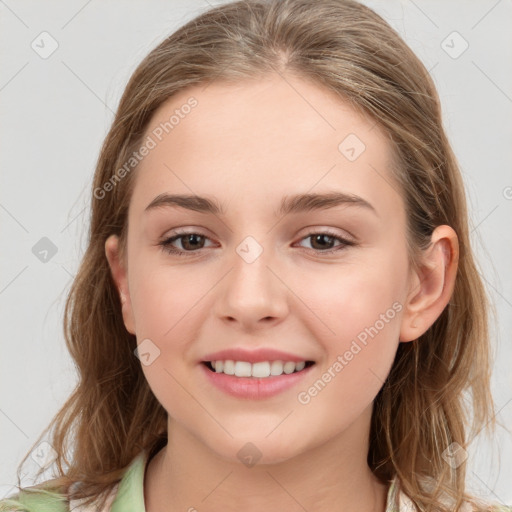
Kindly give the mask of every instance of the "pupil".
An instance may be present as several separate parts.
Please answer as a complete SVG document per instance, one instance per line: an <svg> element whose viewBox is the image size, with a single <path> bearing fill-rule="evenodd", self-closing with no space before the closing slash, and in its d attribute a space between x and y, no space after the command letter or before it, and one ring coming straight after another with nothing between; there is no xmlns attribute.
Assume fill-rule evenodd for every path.
<svg viewBox="0 0 512 512"><path fill-rule="evenodd" d="M196 248L196 246L194 244L194 239L199 238L198 235L192 234L188 235L185 235L184 238L185 242L184 245L185 249L190 243L192 245L192 249Z"/></svg>
<svg viewBox="0 0 512 512"><path fill-rule="evenodd" d="M331 238L331 236L330 235L320 234L319 235L315 235L313 238L315 242L327 238ZM320 248L326 248L326 245L321 243L320 244ZM331 246L331 244L327 243L328 248L332 247Z"/></svg>

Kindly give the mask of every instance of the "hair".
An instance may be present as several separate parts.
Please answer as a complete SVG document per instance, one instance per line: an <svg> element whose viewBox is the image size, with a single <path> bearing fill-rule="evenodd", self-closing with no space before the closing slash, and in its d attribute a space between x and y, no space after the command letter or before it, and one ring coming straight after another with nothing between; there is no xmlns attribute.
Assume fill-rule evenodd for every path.
<svg viewBox="0 0 512 512"><path fill-rule="evenodd" d="M385 484L399 478L400 487L420 511L458 510L465 500L471 500L482 511L483 504L466 492L466 462L454 468L443 459L443 452L454 442L466 450L471 435L494 426L494 406L490 390L491 355L488 328L488 301L471 249L464 187L459 167L443 128L439 96L426 68L395 30L373 10L353 0L243 0L217 6L197 16L164 40L143 59L130 78L100 152L92 185L91 214L87 247L66 301L64 320L65 341L80 376L76 387L44 432L52 429L51 444L57 453L58 483L74 499L98 500L119 481L130 462L143 448L153 454L167 442L167 412L153 395L134 352L137 338L125 329L119 295L105 256L105 240L114 233L120 237L121 258L126 258L127 217L137 166L121 179L116 174L141 146L145 131L158 108L173 95L193 85L259 79L271 73L294 75L334 93L358 112L373 119L388 138L394 154L393 175L402 192L407 216L407 240L411 265L418 264L436 226L448 224L458 233L459 263L452 298L439 317L423 335L411 342L399 344L390 373L374 401L367 461L374 474ZM95 193L115 177L117 181L108 193ZM68 458L65 450L71 446L74 453Z"/></svg>

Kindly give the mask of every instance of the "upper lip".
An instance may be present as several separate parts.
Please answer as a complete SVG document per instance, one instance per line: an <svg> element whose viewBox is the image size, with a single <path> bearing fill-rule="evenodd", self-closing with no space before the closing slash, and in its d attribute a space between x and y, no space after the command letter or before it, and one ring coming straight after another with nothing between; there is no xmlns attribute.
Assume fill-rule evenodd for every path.
<svg viewBox="0 0 512 512"><path fill-rule="evenodd" d="M202 359L203 362L208 361L228 360L243 361L251 363L279 360L286 362L294 362L309 361L307 358L271 348L260 348L253 350L248 350L244 348L231 348L208 354Z"/></svg>

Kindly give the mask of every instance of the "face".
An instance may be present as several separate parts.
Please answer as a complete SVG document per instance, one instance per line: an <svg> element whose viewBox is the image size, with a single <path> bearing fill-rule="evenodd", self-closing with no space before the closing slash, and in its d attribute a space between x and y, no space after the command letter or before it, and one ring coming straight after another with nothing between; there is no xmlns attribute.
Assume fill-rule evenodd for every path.
<svg viewBox="0 0 512 512"><path fill-rule="evenodd" d="M240 448L250 441L261 451L263 464L288 459L344 434L350 426L369 419L372 403L390 370L400 340L404 304L411 286L406 241L406 219L403 199L391 175L391 148L380 128L326 90L298 78L270 76L260 80L189 88L172 97L156 112L146 133L157 143L139 164L128 216L127 264L115 271L116 281L125 296L123 310L125 324L146 354L142 368L152 390L171 418L217 455L235 461ZM287 359L315 362L294 374L262 378L240 377L211 372L204 363L213 352L235 349L254 354L261 348L287 352L287 357L264 353L259 362ZM161 194L200 196L219 208L211 210L198 200L192 210L184 202L160 201L158 206L148 207ZM172 129L162 133L162 127L178 109ZM249 371L267 371L266 364L249 366ZM315 200L293 199L304 194L320 196ZM184 107L192 96L197 102L193 108ZM282 387L278 392L268 382L272 379ZM244 353L233 359L244 361ZM238 365L241 373L248 365Z"/></svg>

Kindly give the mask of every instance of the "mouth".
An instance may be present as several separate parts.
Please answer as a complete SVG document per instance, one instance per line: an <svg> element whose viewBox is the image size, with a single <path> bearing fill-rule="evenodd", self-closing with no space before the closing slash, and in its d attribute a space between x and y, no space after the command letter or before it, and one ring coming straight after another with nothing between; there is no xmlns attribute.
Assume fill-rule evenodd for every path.
<svg viewBox="0 0 512 512"><path fill-rule="evenodd" d="M297 362L277 360L273 361L263 361L254 363L250 363L245 361L223 360L217 361L204 361L200 362L212 373L223 374L243 378L265 379L304 372L307 369L316 363L313 361L303 361Z"/></svg>

